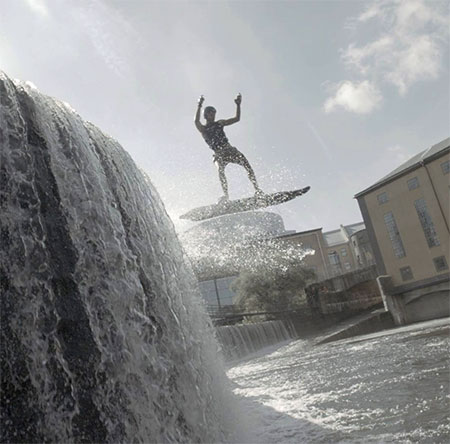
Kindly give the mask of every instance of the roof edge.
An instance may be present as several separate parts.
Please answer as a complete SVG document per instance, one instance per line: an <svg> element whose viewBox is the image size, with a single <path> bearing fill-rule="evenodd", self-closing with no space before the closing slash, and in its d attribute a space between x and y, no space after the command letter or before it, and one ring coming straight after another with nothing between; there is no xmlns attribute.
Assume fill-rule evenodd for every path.
<svg viewBox="0 0 450 444"><path fill-rule="evenodd" d="M320 228L312 229L304 231L292 233L277 235L279 236L275 236L275 238L279 239L281 238L294 237L299 235L312 233L315 232L320 231L324 228L321 227Z"/></svg>
<svg viewBox="0 0 450 444"><path fill-rule="evenodd" d="M450 152L450 145L426 158L421 157L421 159L412 165L405 169L385 179L370 186L364 190L354 195L354 198L358 199L360 197L370 192L380 188L385 185L392 182L398 178L403 176L414 170L419 168L424 165L429 163L434 160L444 155L448 152ZM432 147L428 148L424 154L429 151Z"/></svg>

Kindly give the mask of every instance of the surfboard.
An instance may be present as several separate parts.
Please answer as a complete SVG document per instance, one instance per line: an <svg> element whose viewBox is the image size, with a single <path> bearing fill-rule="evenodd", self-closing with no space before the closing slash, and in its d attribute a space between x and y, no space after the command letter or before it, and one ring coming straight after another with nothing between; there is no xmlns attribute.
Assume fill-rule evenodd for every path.
<svg viewBox="0 0 450 444"><path fill-rule="evenodd" d="M193 209L179 217L182 219L187 219L193 221L200 221L224 215L248 211L267 207L280 204L291 200L308 192L310 188L309 186L304 188L291 191L285 191L259 195L235 200L226 201L215 204L200 207Z"/></svg>

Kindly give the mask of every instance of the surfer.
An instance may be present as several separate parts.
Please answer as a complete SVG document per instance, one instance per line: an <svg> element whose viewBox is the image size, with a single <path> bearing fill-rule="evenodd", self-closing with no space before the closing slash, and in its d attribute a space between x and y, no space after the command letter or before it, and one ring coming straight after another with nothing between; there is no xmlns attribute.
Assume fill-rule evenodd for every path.
<svg viewBox="0 0 450 444"><path fill-rule="evenodd" d="M225 173L226 164L233 163L244 167L251 182L255 189L255 196L259 197L264 194L258 185L255 174L250 164L245 156L236 148L229 143L224 131L224 126L231 125L240 121L240 107L242 99L241 94L238 94L235 100L236 106L236 116L229 119L219 120L215 121L216 111L215 107L209 106L205 107L204 111L205 125L200 122L201 111L204 100L202 95L198 101L198 106L195 118L195 124L197 128L210 148L214 151L213 160L218 170L219 177L224 195L220 198L219 203L225 202L229 200L228 185Z"/></svg>

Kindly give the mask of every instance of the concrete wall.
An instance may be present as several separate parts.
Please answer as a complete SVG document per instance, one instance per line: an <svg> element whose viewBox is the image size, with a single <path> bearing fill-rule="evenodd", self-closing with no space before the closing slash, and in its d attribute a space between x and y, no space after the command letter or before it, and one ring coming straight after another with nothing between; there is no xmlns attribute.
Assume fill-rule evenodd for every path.
<svg viewBox="0 0 450 444"><path fill-rule="evenodd" d="M354 323L353 325L347 326L340 331L328 336L319 342L321 344L339 340L357 336L364 335L392 328L394 327L393 318L389 312L379 310L366 319Z"/></svg>
<svg viewBox="0 0 450 444"><path fill-rule="evenodd" d="M448 289L443 289L432 292L412 301L408 304L406 304L407 320L408 323L423 321L437 318L450 316L450 294Z"/></svg>
<svg viewBox="0 0 450 444"><path fill-rule="evenodd" d="M393 282L390 276L380 276L377 280L379 285L385 307L392 315L396 325L401 325L444 317L450 316L450 277L444 277L439 281L435 280L423 285L419 288L404 289L393 286Z"/></svg>
<svg viewBox="0 0 450 444"><path fill-rule="evenodd" d="M381 304L382 300L381 294L376 281L376 267L373 266L366 269L351 272L344 275L334 277L322 282L309 285L305 290L309 307L322 315L327 314L344 312L347 313L355 313L373 306Z"/></svg>

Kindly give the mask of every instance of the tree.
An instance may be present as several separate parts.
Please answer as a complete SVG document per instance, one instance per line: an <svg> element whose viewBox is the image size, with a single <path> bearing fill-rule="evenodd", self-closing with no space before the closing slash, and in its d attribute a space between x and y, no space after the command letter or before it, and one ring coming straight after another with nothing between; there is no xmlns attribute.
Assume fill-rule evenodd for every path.
<svg viewBox="0 0 450 444"><path fill-rule="evenodd" d="M268 267L262 266L252 270L242 271L232 285L232 290L236 292L239 306L243 311L279 311L299 309L306 304L302 291L310 281L315 277L314 272L301 266L301 263L292 263L287 266L281 267Z"/></svg>

